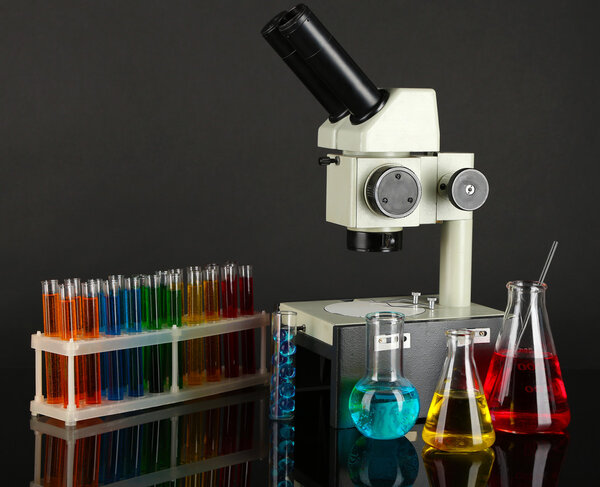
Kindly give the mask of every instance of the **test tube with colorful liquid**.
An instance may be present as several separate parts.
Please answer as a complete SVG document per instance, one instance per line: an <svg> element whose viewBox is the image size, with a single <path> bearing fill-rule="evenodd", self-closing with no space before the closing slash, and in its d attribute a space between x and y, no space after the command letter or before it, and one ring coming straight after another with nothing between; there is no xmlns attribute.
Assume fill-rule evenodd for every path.
<svg viewBox="0 0 600 487"><path fill-rule="evenodd" d="M81 296L82 302L81 312L82 322L83 338L88 339L99 338L99 316L98 295L95 280L91 280L82 284ZM101 369L100 354L90 354L83 357L86 380L86 389L85 401L87 405L101 404Z"/></svg>
<svg viewBox="0 0 600 487"><path fill-rule="evenodd" d="M203 286L204 309L207 322L219 321L219 266L215 264L210 264L204 269ZM205 354L206 358L207 382L212 382L219 381L221 377L219 336L211 336L206 338Z"/></svg>
<svg viewBox="0 0 600 487"><path fill-rule="evenodd" d="M126 279L126 286L129 287L129 293L130 301L129 305L130 317L128 333L138 333L142 332L142 310L141 279L138 275L134 277ZM129 350L129 396L134 397L138 397L144 394L143 348L140 347Z"/></svg>
<svg viewBox="0 0 600 487"><path fill-rule="evenodd" d="M253 269L251 265L241 265L238 267L239 271L238 283L239 282L240 315L250 315L254 314L253 277ZM255 330L251 329L242 331L242 372L245 374L252 374L256 373L255 347Z"/></svg>
<svg viewBox="0 0 600 487"><path fill-rule="evenodd" d="M43 319L44 327L44 334L49 337L60 337L62 324L61 317L61 307L58 280L46 280L41 282L42 286ZM61 404L63 401L63 395L62 388L64 380L63 375L66 369L66 362L63 356L46 352L45 355L46 377L46 399L49 404Z"/></svg>
<svg viewBox="0 0 600 487"><path fill-rule="evenodd" d="M108 400L122 400L124 395L123 372L122 355L118 349L117 351L113 351L107 352L108 364L107 376L108 386ZM107 299L108 308L106 330L106 335L121 335L120 319L121 315L120 296L120 292L118 280L112 278L108 284L108 301Z"/></svg>
<svg viewBox="0 0 600 487"><path fill-rule="evenodd" d="M183 320L183 286L181 269L172 269L169 274L169 293L171 316L171 326L181 327ZM183 387L184 380L187 380L187 365L186 354L187 342L183 341L178 343L178 386Z"/></svg>
<svg viewBox="0 0 600 487"><path fill-rule="evenodd" d="M229 263L221 268L221 310L223 318L234 318L238 316L237 281L237 267L235 263ZM229 378L234 377L238 377L240 373L239 354L239 333L235 332L224 335L225 351L225 377Z"/></svg>
<svg viewBox="0 0 600 487"><path fill-rule="evenodd" d="M187 312L186 321L189 326L196 325L204 321L203 305L203 288L202 269L198 266L190 266L187 271ZM202 338L189 341L188 354L188 385L199 385L203 383L204 366L203 359L204 361L203 352L205 340Z"/></svg>
<svg viewBox="0 0 600 487"><path fill-rule="evenodd" d="M157 330L161 328L161 312L160 308L161 296L161 274L155 274L151 276L145 276L144 281L144 287L148 288L147 293L145 290L144 295L148 300L147 304L149 329L153 330ZM164 361L165 361L164 352L164 345L150 345L149 350L148 381L150 393L159 393L164 392L165 388Z"/></svg>
<svg viewBox="0 0 600 487"><path fill-rule="evenodd" d="M68 341L72 339L77 341L78 319L78 311L75 285L72 280L67 279L64 284L59 286L61 305L62 328L61 335L62 339ZM85 380L83 356L77 356L74 361L75 370L74 371L74 384L75 388L74 395L75 406L80 407L85 398ZM64 374L66 382L63 386L63 404L65 408L69 405L68 382L68 374Z"/></svg>

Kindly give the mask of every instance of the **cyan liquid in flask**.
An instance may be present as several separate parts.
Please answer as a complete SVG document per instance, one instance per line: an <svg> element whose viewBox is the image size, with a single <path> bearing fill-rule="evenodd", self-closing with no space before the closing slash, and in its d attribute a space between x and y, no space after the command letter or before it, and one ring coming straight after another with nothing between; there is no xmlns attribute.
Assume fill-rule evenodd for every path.
<svg viewBox="0 0 600 487"><path fill-rule="evenodd" d="M402 352L404 315L396 312L377 312L366 315L367 355L366 360L366 375L355 384L349 400L349 407L352 418L358 430L367 437L384 440L398 438L408 432L415 424L419 411L419 396L411 382L402 375Z"/></svg>

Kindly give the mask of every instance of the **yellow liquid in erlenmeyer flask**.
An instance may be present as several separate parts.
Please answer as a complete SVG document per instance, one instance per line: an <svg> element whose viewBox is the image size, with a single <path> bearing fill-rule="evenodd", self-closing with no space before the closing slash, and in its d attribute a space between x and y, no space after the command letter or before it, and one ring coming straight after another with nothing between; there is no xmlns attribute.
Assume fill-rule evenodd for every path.
<svg viewBox="0 0 600 487"><path fill-rule="evenodd" d="M464 391L456 391L452 390L444 396L436 392L431 403L422 435L425 443L438 449L446 451L467 452L479 451L489 447L495 442L495 434L486 400L483 394L471 395Z"/></svg>

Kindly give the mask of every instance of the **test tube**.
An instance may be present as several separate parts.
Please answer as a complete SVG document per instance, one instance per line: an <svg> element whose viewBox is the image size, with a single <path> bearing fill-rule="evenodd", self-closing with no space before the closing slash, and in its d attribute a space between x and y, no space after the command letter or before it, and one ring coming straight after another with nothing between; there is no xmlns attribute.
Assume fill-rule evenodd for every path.
<svg viewBox="0 0 600 487"><path fill-rule="evenodd" d="M77 313L77 327L76 334L78 338L83 337L83 331L82 308L82 287L80 278L72 278L71 280L73 283L75 290L75 294Z"/></svg>
<svg viewBox="0 0 600 487"><path fill-rule="evenodd" d="M131 333L137 333L142 332L142 306L141 283L140 277L136 276L135 277L126 279L126 286L129 286L130 306L129 305L130 318L128 331ZM134 397L138 397L144 394L143 348L139 347L129 350L129 396Z"/></svg>
<svg viewBox="0 0 600 487"><path fill-rule="evenodd" d="M183 301L182 297L183 293L183 276L180 269L172 269L169 274L169 294L171 317L170 322L172 326L182 327ZM183 341L178 343L178 352L177 356L178 360L178 386L182 387L187 375L186 358L186 346L187 342Z"/></svg>
<svg viewBox="0 0 600 487"><path fill-rule="evenodd" d="M81 285L81 297L82 301L81 314L82 320L83 338L88 339L99 338L99 315L98 296L95 279L90 281ZM101 404L101 371L100 354L89 354L83 356L86 378L85 397L86 405Z"/></svg>
<svg viewBox="0 0 600 487"><path fill-rule="evenodd" d="M270 389L270 405L269 414L272 419L289 419L293 418L295 407L295 390L294 379L296 374L295 361L296 346L294 340L297 330L296 323L297 313L290 311L277 311L272 313L272 320L271 318L273 342L272 371Z"/></svg>
<svg viewBox="0 0 600 487"><path fill-rule="evenodd" d="M164 366L163 367L164 358L163 354L164 350L164 345L153 345L149 347L150 362L148 369L148 381L150 393L159 393L164 392L165 385ZM161 326L161 312L160 308L161 294L160 285L161 287L161 274L153 274L155 275L145 277L145 286L149 286L150 290L149 295L149 329L159 330Z"/></svg>
<svg viewBox="0 0 600 487"><path fill-rule="evenodd" d="M237 290L238 286L237 279L237 267L235 263L229 263L221 268L221 291L222 315L226 318L233 318L237 317ZM226 378L237 377L240 375L239 344L239 339L240 335L237 331L224 336L225 348L225 368L224 372Z"/></svg>
<svg viewBox="0 0 600 487"><path fill-rule="evenodd" d="M108 306L109 286L107 280L97 279L96 280L98 291L99 313L99 327L100 333L107 334L108 310ZM107 397L108 393L108 353L103 351L100 355L101 361L101 378L102 396Z"/></svg>
<svg viewBox="0 0 600 487"><path fill-rule="evenodd" d="M203 284L204 310L207 321L217 321L219 318L219 266L215 264L208 264L204 271ZM211 336L206 338L206 345L205 350L207 377L207 382L214 382L219 381L221 377L219 336Z"/></svg>
<svg viewBox="0 0 600 487"><path fill-rule="evenodd" d="M239 285L240 309L240 315L250 315L254 314L253 277L253 269L251 265L241 265L238 267L239 275L238 279ZM242 341L242 358L241 362L243 374L256 374L255 329L241 331Z"/></svg>
<svg viewBox="0 0 600 487"><path fill-rule="evenodd" d="M62 325L61 338L68 341L72 339L77 341L78 319L78 311L75 284L71 279L66 279L64 284L59 286L59 290L61 302L61 309ZM80 407L85 398L85 384L84 365L83 356L79 356L74 359L75 370L74 371L75 385L74 398L76 407ZM68 373L64 373L64 377L66 382L63 386L63 404L66 409L69 403L68 384ZM67 364L68 360L62 362Z"/></svg>
<svg viewBox="0 0 600 487"><path fill-rule="evenodd" d="M202 288L203 284L202 269L198 266L190 266L187 271L187 322L188 326L197 325L203 321L203 311ZM202 385L204 368L203 357L205 339L202 338L189 340L188 357L188 385Z"/></svg>
<svg viewBox="0 0 600 487"><path fill-rule="evenodd" d="M108 390L108 400L122 400L124 393L122 355L120 350L108 352L108 368L107 372ZM121 315L119 280L113 278L108 281L108 308L106 330L106 335L121 335L120 319Z"/></svg>
<svg viewBox="0 0 600 487"><path fill-rule="evenodd" d="M43 319L44 327L44 335L51 337L60 337L62 324L61 317L61 307L58 282L57 280L46 280L41 282L42 288ZM46 378L46 401L50 404L59 404L63 402L63 395L62 388L64 380L63 375L66 369L66 362L63 356L56 354L45 352Z"/></svg>

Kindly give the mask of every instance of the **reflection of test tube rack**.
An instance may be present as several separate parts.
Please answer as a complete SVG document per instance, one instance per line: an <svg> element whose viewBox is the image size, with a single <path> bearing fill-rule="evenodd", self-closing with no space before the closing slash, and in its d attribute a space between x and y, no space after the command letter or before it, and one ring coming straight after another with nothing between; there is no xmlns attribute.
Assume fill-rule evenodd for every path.
<svg viewBox="0 0 600 487"><path fill-rule="evenodd" d="M266 329L269 325L269 315L263 312L253 315L190 326L147 331L89 339L63 341L59 338L49 337L39 332L31 336L31 345L35 352L35 398L30 404L30 409L33 416L40 414L64 421L66 425L73 425L82 420L152 408L258 385L268 385L269 376L266 365L267 348ZM161 344L171 344L171 363L172 385L170 390L162 393L147 394L142 397L124 398L118 401L104 401L99 405L76 407L75 398L75 357L92 354L143 347ZM248 374L231 378L224 378L217 382L211 382L196 386L187 386L182 388L178 387L179 363L178 355L179 349L178 343L195 339L255 329L261 329L260 356L259 370L254 374ZM49 404L43 394L43 362L42 352L66 356L67 368L68 405L65 409L62 404Z"/></svg>
<svg viewBox="0 0 600 487"><path fill-rule="evenodd" d="M29 424L35 435L35 454L33 487L41 487L46 484L45 477L49 473L43 471L43 438L45 434L54 441L62 442L62 451L54 451L62 463L58 467L65 487L73 487L77 485L76 473L78 466L76 460L77 443L86 440L100 440L101 436L170 419L170 448L168 464L159 469L127 478L114 478L100 485L110 485L114 482L120 486L154 485L200 474L208 475L214 471L262 459L266 456L265 427L265 403L263 390L253 390L248 392L208 399L193 403L160 409L136 415L114 418L87 426L75 427L66 427L58 425L50 419L33 417ZM242 437L244 432L252 431L252 438L246 438L234 449L194 461L183 458L186 439L182 434L179 422L203 412L209 421L210 414L223 408L236 406L250 408L251 418L246 415L243 422L238 422L237 436ZM99 486L97 477L92 484ZM212 425L218 432L220 426ZM121 465L114 470L122 470ZM246 423L250 418L251 424Z"/></svg>

